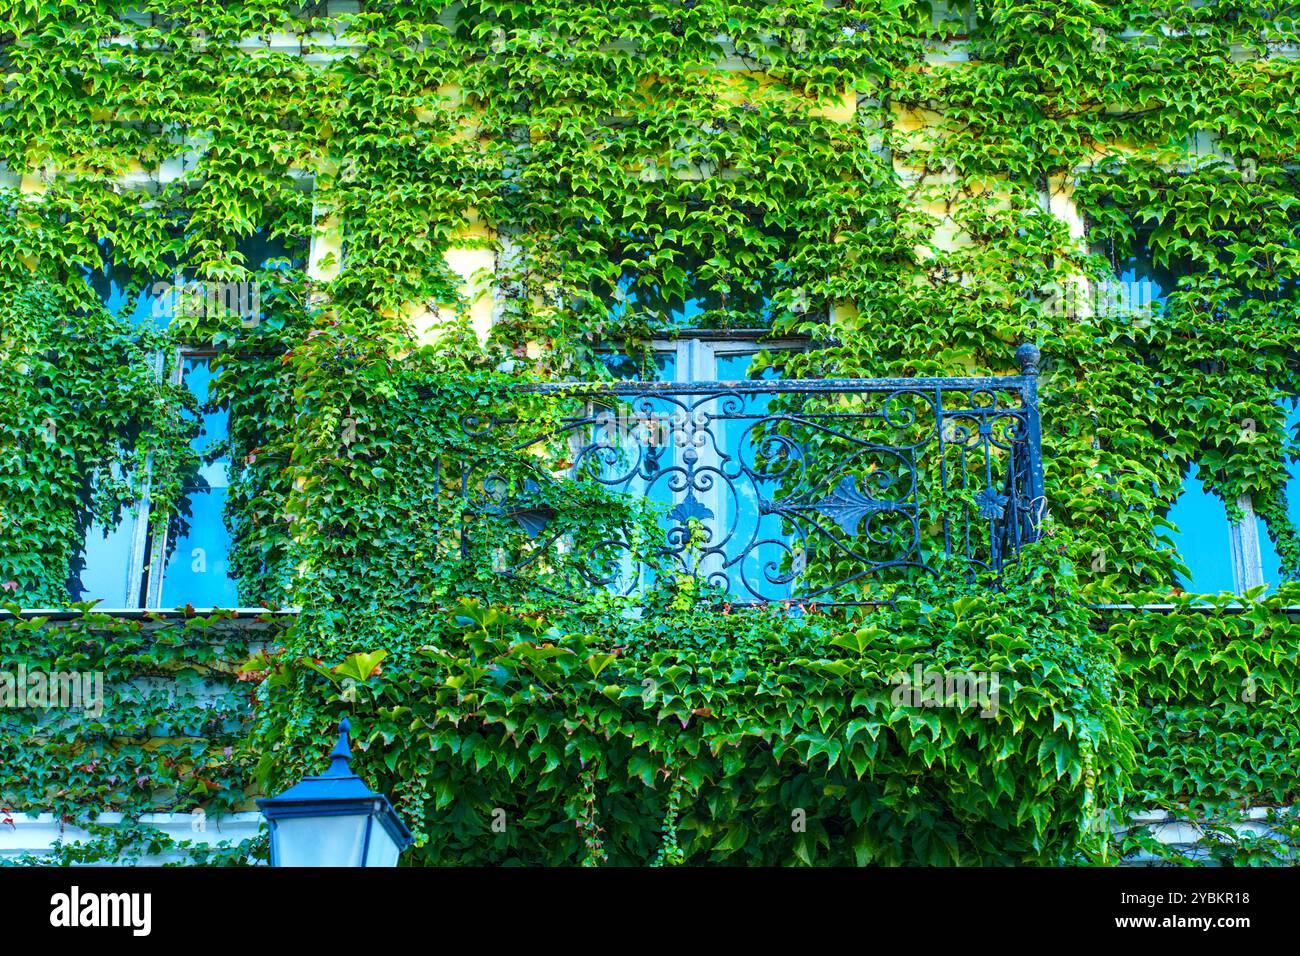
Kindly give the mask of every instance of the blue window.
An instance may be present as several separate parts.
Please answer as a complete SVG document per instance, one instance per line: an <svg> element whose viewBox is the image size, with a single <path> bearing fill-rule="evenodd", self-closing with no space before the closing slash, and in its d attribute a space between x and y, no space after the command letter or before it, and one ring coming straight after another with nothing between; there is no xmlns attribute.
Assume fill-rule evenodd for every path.
<svg viewBox="0 0 1300 956"><path fill-rule="evenodd" d="M1098 304L1098 311L1122 314L1151 314L1162 308L1170 293L1176 290L1179 276L1187 269L1186 263L1171 263L1157 258L1150 247L1149 240L1152 232L1151 228L1141 228L1137 233L1130 247L1124 251L1111 247L1094 247L1094 251L1109 256L1116 277L1100 289L1101 300Z"/></svg>
<svg viewBox="0 0 1300 956"><path fill-rule="evenodd" d="M1274 587L1282 581L1279 557L1262 519L1256 518L1261 553L1263 581ZM1289 479L1286 486L1287 516L1293 526L1300 527L1300 462L1288 462ZM1287 419L1287 428L1293 438L1300 437L1300 404L1290 410Z"/></svg>
<svg viewBox="0 0 1300 956"><path fill-rule="evenodd" d="M103 260L99 269L85 271L85 279L111 313L126 318L136 327L166 328L175 316L178 301L187 290L192 293L200 287L180 273L143 282L137 270L115 261L111 242L104 241L99 244ZM302 255L264 232L257 232L235 244L236 257L249 269L283 271L301 261ZM258 312L260 296L257 284L247 280L223 283L218 287L201 289L208 299L236 312L254 318Z"/></svg>
<svg viewBox="0 0 1300 956"><path fill-rule="evenodd" d="M1178 530L1171 533L1175 550L1190 575L1178 574L1178 584L1185 591L1196 593L1213 593L1237 590L1232 561L1232 529L1224 502L1207 490L1191 470L1184 480L1182 493L1168 513L1167 518Z"/></svg>
<svg viewBox="0 0 1300 956"><path fill-rule="evenodd" d="M791 563L794 553L795 537L782 519L763 515L759 498L778 499L780 481L774 477L762 477L749 482L737 481L730 488L731 493L724 496L723 506L734 543L744 552L736 573L744 584L744 591L771 600L791 596L793 583L784 580L794 572ZM753 397L746 411L747 419L727 419L719 424L719 446L728 457L727 473L734 472L738 463L754 465L761 454L764 420L770 411L771 395ZM719 381L742 381L780 377L770 365L756 374L753 367L758 350L717 351L714 372Z"/></svg>
<svg viewBox="0 0 1300 956"><path fill-rule="evenodd" d="M230 538L223 519L231 462L220 450L228 437L228 412L211 407L212 352L181 351L175 379L192 393L200 406L198 433L192 444L200 462L183 477L179 510L160 534L149 526L150 503L147 494L134 512L123 509L115 526L107 528L97 522L89 529L74 588L78 600L98 600L103 608L164 607L235 607L238 603L236 586L227 566Z"/></svg>
<svg viewBox="0 0 1300 956"><path fill-rule="evenodd" d="M201 463L184 477L179 511L160 532L150 526L150 504L147 493L134 512L124 510L111 528L97 522L89 528L83 551L76 562L71 590L76 600L98 600L103 608L237 606L237 590L229 569L230 536L223 521L231 464L221 450L229 435L228 413L211 406L213 351L184 350L176 357L175 382L191 391L200 406L198 435L193 446ZM128 316L134 326L163 328L171 324L183 295L202 292L202 301L257 320L277 281L275 274L301 264L303 256L259 232L235 245L244 265L258 271L258 280L200 287L178 275L167 280L144 284L130 268L114 264L111 245L102 242L103 267L86 273L85 278L111 312Z"/></svg>
<svg viewBox="0 0 1300 956"><path fill-rule="evenodd" d="M791 596L795 538L780 516L761 513L759 497L777 497L776 479L746 477L743 466L753 466L761 455L759 438L771 399L763 394L746 399L742 408L729 409L727 401L691 393L687 386L693 383L742 381L760 377L753 368L755 358L765 349L755 341L721 334L658 342L649 361L641 362L622 356L607 356L606 365L617 378L673 382L683 385L683 391L637 401L635 411L656 420L654 440L648 441L639 431L627 436L616 451L610 447L613 432L593 435L603 456L587 455L599 468L587 467L588 475L619 491L647 498L661 508L667 544L680 541L691 518L701 521L704 538L689 570L725 587L739 601L780 599ZM629 562L622 568L618 588L622 593L651 583ZM761 372L762 379L778 377L770 366Z"/></svg>
<svg viewBox="0 0 1300 956"><path fill-rule="evenodd" d="M1179 530L1171 534L1175 549L1191 575L1178 574L1178 585L1185 590L1196 593L1241 592L1262 585L1275 589L1282 580L1279 558L1264 521L1255 513L1249 497L1243 497L1238 503L1244 513L1241 523L1230 523L1224 502L1205 489L1201 481L1189 473L1184 481L1182 493L1168 513L1168 518ZM1288 518L1294 523L1300 521L1300 463L1289 463L1290 480L1287 485ZM1300 410L1292 410L1288 418L1288 428L1300 429Z"/></svg>
<svg viewBox="0 0 1300 956"><path fill-rule="evenodd" d="M181 605L235 607L239 603L235 583L229 572L228 556L231 540L223 518L229 482L230 462L227 455L213 455L228 438L229 413L209 406L212 372L210 355L190 354L183 356L180 372L181 381L200 402L201 430L192 444L199 457L199 466L184 479L179 513L171 519L163 540L153 542L160 554L150 563L153 581L151 605L174 608Z"/></svg>
<svg viewBox="0 0 1300 956"><path fill-rule="evenodd" d="M1249 498L1238 503L1246 513L1243 524L1231 523L1225 503L1205 488L1192 467L1183 482L1181 494L1166 516L1178 531L1170 533L1176 552L1188 573L1178 573L1176 584L1185 591L1196 593L1241 592L1265 581L1276 581L1276 555L1272 558L1273 572L1268 571L1270 544L1262 522L1251 511ZM1176 290L1179 277L1190 272L1189 263L1158 256L1151 248L1152 227L1140 227L1127 251L1112 247L1108 252L1116 277L1104 292L1109 297L1103 304L1123 314L1154 314L1163 308L1170 294Z"/></svg>
<svg viewBox="0 0 1300 956"><path fill-rule="evenodd" d="M616 325L627 322L633 316L646 320L655 328L684 330L719 325L729 328L766 328L772 323L776 308L770 296L758 291L741 277L726 281L706 282L702 277L703 262L696 256L682 257L683 267L665 268L663 278L646 271L626 270L618 282L616 299L610 304L609 315ZM763 283L770 283L788 271L783 266L775 265Z"/></svg>
<svg viewBox="0 0 1300 956"><path fill-rule="evenodd" d="M110 528L99 522L92 524L87 533L84 550L73 570L74 575L73 596L78 601L98 599L103 607L120 608L137 606L139 598L142 570L139 561L133 560L139 553L137 539L143 532L144 524L139 515L124 507L118 514L117 522Z"/></svg>

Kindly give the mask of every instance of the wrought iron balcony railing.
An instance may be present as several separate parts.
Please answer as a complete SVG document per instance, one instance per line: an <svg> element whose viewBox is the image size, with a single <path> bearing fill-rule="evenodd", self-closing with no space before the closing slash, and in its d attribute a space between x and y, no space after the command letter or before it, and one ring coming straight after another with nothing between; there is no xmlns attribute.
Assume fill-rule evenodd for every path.
<svg viewBox="0 0 1300 956"><path fill-rule="evenodd" d="M461 491L477 510L510 515L532 536L528 548L503 570L554 575L554 592L594 587L632 594L665 569L698 575L743 604L784 600L869 604L880 596L882 584L932 570L941 556L962 560L970 574L997 573L1037 534L1045 506L1037 390L1038 349L1024 345L1017 354L1022 374L1002 377L701 382L562 383L521 386L521 390L556 404L544 427L508 417L476 420L475 432L507 428L518 448L555 464L555 474L649 500L658 510L658 532L655 541L614 532L575 548L571 534L556 530L554 507L528 500L538 487L508 489L489 476L465 477Z"/></svg>

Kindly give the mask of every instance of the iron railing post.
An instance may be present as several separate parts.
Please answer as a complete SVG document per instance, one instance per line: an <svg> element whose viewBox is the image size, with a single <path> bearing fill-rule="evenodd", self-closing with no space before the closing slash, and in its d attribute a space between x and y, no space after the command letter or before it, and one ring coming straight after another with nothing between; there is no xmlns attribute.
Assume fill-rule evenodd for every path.
<svg viewBox="0 0 1300 956"><path fill-rule="evenodd" d="M1035 542L1041 535L1043 517L1046 511L1045 483L1043 465L1040 410L1038 390L1038 379L1041 351L1035 344L1026 342L1017 349L1016 358L1025 381L1024 394L1026 413L1027 438L1029 447L1028 478L1029 513L1026 540Z"/></svg>

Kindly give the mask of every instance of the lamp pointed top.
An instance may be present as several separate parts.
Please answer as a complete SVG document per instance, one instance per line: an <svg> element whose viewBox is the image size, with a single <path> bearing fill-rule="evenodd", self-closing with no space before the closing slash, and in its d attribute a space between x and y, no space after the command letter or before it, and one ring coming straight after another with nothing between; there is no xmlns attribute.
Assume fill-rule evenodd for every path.
<svg viewBox="0 0 1300 956"><path fill-rule="evenodd" d="M325 776L349 776L353 773L350 768L350 760L352 756L348 736L350 729L350 721L345 717L339 722L339 737L330 755L331 762Z"/></svg>

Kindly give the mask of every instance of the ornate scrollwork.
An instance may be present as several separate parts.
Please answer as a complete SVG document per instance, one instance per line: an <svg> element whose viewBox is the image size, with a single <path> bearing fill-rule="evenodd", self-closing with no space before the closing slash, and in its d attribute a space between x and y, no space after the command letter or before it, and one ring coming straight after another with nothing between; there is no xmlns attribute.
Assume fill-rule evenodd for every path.
<svg viewBox="0 0 1300 956"><path fill-rule="evenodd" d="M1036 378L1016 377L975 379L780 381L672 385L667 383L573 384L527 387L569 407L548 428L520 443L521 450L568 445L567 461L560 476L651 500L659 512L660 538L637 543L611 532L608 540L588 553L564 548L561 534L544 543L564 552L562 562L532 555L515 567L563 564L589 586L610 587L628 593L645 584L648 566L666 562L722 588L740 603L780 600L853 600L887 569L930 569L936 554L964 557L974 570L999 571L1039 530L1042 494ZM529 505L538 486L507 492L482 485L484 511L513 518L534 539L542 539L556 516L549 505ZM506 421L477 419L466 421L466 432L489 435Z"/></svg>

